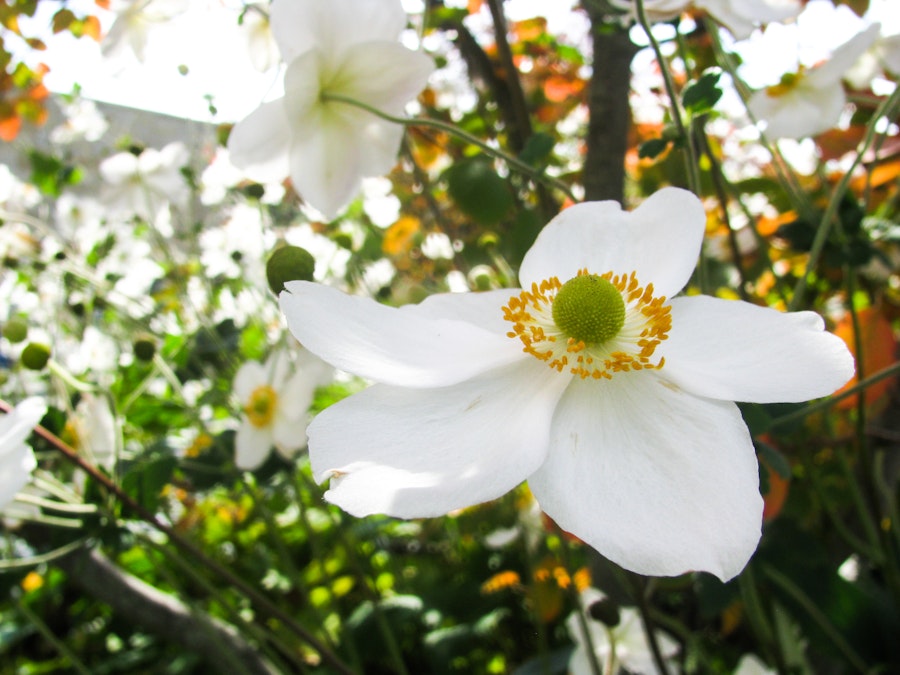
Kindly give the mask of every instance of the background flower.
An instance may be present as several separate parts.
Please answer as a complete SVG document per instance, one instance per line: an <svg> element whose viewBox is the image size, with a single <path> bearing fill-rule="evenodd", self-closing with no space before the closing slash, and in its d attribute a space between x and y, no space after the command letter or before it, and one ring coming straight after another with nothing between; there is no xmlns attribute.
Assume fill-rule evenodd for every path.
<svg viewBox="0 0 900 675"><path fill-rule="evenodd" d="M382 175L393 167L404 128L388 122L347 104L324 98L327 94L344 96L393 115L401 114L407 102L423 88L434 64L422 53L411 51L396 41L407 20L398 0L318 2L314 0L280 0L271 6L271 27L287 67L284 81L285 97L264 104L232 129L228 145L233 163L259 182L283 178L289 174L298 193L330 220L359 192L362 177Z"/></svg>
<svg viewBox="0 0 900 675"><path fill-rule="evenodd" d="M282 350L272 354L264 364L251 361L244 363L235 376L233 387L234 393L242 405L243 415L235 440L235 463L240 469L252 470L262 465L273 446L287 461L306 445L306 427L315 389L330 379L332 369L304 349L297 354L297 363L292 365L288 353Z"/></svg>
<svg viewBox="0 0 900 675"><path fill-rule="evenodd" d="M25 442L34 428L46 413L46 405L41 398L31 397L22 401L9 413L0 418L0 508L6 506L27 483L37 464L31 447Z"/></svg>

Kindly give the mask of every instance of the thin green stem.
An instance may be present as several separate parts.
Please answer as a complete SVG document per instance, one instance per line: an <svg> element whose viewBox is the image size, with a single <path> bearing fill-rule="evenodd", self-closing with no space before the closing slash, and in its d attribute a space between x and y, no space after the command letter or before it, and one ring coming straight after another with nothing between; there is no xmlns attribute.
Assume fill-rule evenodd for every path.
<svg viewBox="0 0 900 675"><path fill-rule="evenodd" d="M74 653L60 638L56 636L52 629L18 597L14 597L14 603L18 611L35 627L45 640L55 648L69 663L73 669L82 675L91 675L91 671L80 661Z"/></svg>
<svg viewBox="0 0 900 675"><path fill-rule="evenodd" d="M772 420L769 424L768 429L792 423L802 419L814 413L826 410L841 401L863 392L869 387L883 380L894 376L900 372L900 360L866 378L841 393L819 401Z"/></svg>
<svg viewBox="0 0 900 675"><path fill-rule="evenodd" d="M900 87L898 87L889 98L885 99L873 115L872 119L868 124L865 137L857 148L856 155L850 167L844 173L831 193L830 200L822 217L811 247L804 274L798 280L789 307L791 311L798 309L802 304L809 282L822 254L830 232L837 220L838 209L847 191L855 169L861 164L863 155L871 146L878 134L876 127L878 121L885 118L892 119L900 105Z"/></svg>
<svg viewBox="0 0 900 675"><path fill-rule="evenodd" d="M322 93L322 100L344 103L359 108L387 121L404 126L424 127L437 129L450 134L478 148L487 154L503 161L510 167L536 181L547 185L560 191L573 201L578 201L568 185L557 179L546 174L544 170L533 166L491 145L453 125L444 121L426 118L411 118L394 116L354 99L337 94Z"/></svg>
<svg viewBox="0 0 900 675"><path fill-rule="evenodd" d="M629 573L629 577L634 588L636 602L642 625L657 670L660 675L668 675L668 670L659 643L654 624L650 611L649 597L652 583L635 574Z"/></svg>
<svg viewBox="0 0 900 675"><path fill-rule="evenodd" d="M644 5L644 0L636 0L635 7L638 21L645 33L654 53L662 75L672 115L672 119L679 137L682 141L685 152L686 171L690 188L696 194L700 195L700 178L692 136L684 121L684 116L673 79L659 42L653 34L651 25L647 17Z"/></svg>

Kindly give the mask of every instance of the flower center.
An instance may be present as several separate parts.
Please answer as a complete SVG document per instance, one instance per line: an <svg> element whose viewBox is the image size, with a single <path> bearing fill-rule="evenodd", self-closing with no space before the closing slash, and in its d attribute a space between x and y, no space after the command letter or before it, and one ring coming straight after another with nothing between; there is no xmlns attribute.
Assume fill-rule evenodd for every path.
<svg viewBox="0 0 900 675"><path fill-rule="evenodd" d="M783 73L778 84L767 87L766 92L769 97L777 98L786 94L795 89L803 78L805 68L801 65L797 73Z"/></svg>
<svg viewBox="0 0 900 675"><path fill-rule="evenodd" d="M588 346L602 344L617 334L624 324L625 316L625 303L617 288L607 279L595 274L583 274L569 280L558 291L552 306L552 317L556 325L566 334Z"/></svg>
<svg viewBox="0 0 900 675"><path fill-rule="evenodd" d="M555 276L544 280L510 298L509 303L503 307L504 319L512 323L512 330L506 335L520 340L524 346L523 350L560 372L566 371L582 378L611 379L613 373L663 368L664 357L654 363L651 358L660 342L666 339L671 328L671 309L664 296L655 297L652 283L642 288L634 272L617 276L611 272L599 275L583 270L563 285Z"/></svg>
<svg viewBox="0 0 900 675"><path fill-rule="evenodd" d="M270 426L275 413L278 397L276 392L270 385L263 385L256 388L250 395L249 400L243 409L249 420L252 425L258 428L262 428Z"/></svg>

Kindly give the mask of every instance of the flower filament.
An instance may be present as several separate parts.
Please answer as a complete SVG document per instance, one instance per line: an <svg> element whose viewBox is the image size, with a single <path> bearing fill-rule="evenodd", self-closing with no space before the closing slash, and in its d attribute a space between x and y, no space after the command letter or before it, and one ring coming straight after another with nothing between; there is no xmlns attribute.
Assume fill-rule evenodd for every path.
<svg viewBox="0 0 900 675"><path fill-rule="evenodd" d="M618 275L608 272L599 276L580 269L576 277L562 285L557 277L551 277L512 297L503 309L504 318L513 325L507 336L522 341L523 350L560 372L566 371L583 379L611 379L614 373L663 368L664 359L651 360L657 346L666 339L671 328L671 309L664 296L655 297L652 283L642 288L634 273Z"/></svg>

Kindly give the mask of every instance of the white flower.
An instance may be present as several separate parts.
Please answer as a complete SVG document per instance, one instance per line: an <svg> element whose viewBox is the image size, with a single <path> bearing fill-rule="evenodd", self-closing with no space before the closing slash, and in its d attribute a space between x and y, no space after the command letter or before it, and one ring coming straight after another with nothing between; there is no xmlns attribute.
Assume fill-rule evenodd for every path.
<svg viewBox="0 0 900 675"><path fill-rule="evenodd" d="M301 349L293 374L287 353L283 351L276 352L263 364L251 361L243 364L236 374L233 384L234 393L241 403L243 412L242 421L235 438L235 463L240 469L253 470L264 462L273 446L282 457L289 460L306 445L305 431L308 420L308 412L316 388L330 379L331 369L310 353Z"/></svg>
<svg viewBox="0 0 900 675"><path fill-rule="evenodd" d="M623 606L619 611L619 623L612 628L593 618L585 611L584 616L596 656L606 673L617 673L623 668L636 675L651 674L657 672L651 648L638 610ZM570 658L568 666L570 675L591 675L592 671L588 651L589 647L577 614L573 613L567 618L566 625L570 635L576 643L576 647ZM678 652L678 643L663 633L657 632L656 637L663 658L673 657ZM590 605L603 599L604 595L595 589L588 588L581 595L582 604L586 611ZM611 666L605 665L609 659L613 662Z"/></svg>
<svg viewBox="0 0 900 675"><path fill-rule="evenodd" d="M707 12L719 23L726 27L736 39L743 39L749 37L754 27L763 24L783 21L797 16L803 7L798 0L644 0L643 6L649 22L654 23L673 20L691 6ZM630 11L635 17L637 12L635 0L613 0L613 4Z"/></svg>
<svg viewBox="0 0 900 675"><path fill-rule="evenodd" d="M128 152L117 153L101 162L99 168L100 173L107 185L104 196L107 204L116 214L137 215L151 223L163 208L170 204L180 207L185 205L189 196L189 190L181 171L190 158L187 149L181 142L173 142L158 150L150 148L145 149L138 155Z"/></svg>
<svg viewBox="0 0 900 675"><path fill-rule="evenodd" d="M396 116L402 114L405 104L423 88L434 65L424 54L411 51L396 41L407 22L399 0L276 0L271 6L271 27L287 66L284 82L285 97L264 104L233 128L228 145L233 163L246 170L249 177L262 182L290 177L301 197L331 220L359 191L362 177L384 175L394 166L403 128L350 105L324 99L323 94L342 95Z"/></svg>
<svg viewBox="0 0 900 675"><path fill-rule="evenodd" d="M276 65L279 61L280 53L270 26L269 17L265 9L256 3L249 6L242 14L241 27L247 43L248 54L253 67L260 72L265 72Z"/></svg>
<svg viewBox="0 0 900 675"><path fill-rule="evenodd" d="M137 59L143 63L149 32L154 28L167 22L187 10L190 0L122 0L114 5L113 10L117 13L117 17L103 40L102 49L104 55L108 57L119 54L127 47L131 49Z"/></svg>
<svg viewBox="0 0 900 675"><path fill-rule="evenodd" d="M841 80L847 72L875 41L879 34L880 26L874 23L834 50L830 59L809 69L801 67L799 72L784 75L779 84L755 92L747 102L748 108L756 119L765 122L764 132L771 138L801 138L824 132L837 124L847 100Z"/></svg>
<svg viewBox="0 0 900 675"><path fill-rule="evenodd" d="M733 674L734 675L774 675L777 671L768 667L754 654L747 653L743 656Z"/></svg>
<svg viewBox="0 0 900 675"><path fill-rule="evenodd" d="M119 437L118 426L107 396L84 393L75 409L69 423L69 430L74 438L74 444L82 455L95 465L112 471L116 463L118 453Z"/></svg>
<svg viewBox="0 0 900 675"><path fill-rule="evenodd" d="M40 421L46 412L46 405L43 400L37 397L30 397L22 401L9 413L0 418L0 509L10 503L18 492L26 485L37 464L31 447L25 443L32 430Z"/></svg>
<svg viewBox="0 0 900 675"><path fill-rule="evenodd" d="M756 458L748 430L734 401L794 402L829 394L851 378L854 362L842 340L824 331L822 318L810 311L787 314L741 302L699 296L671 298L686 285L696 263L707 219L700 201L688 191L666 187L629 214L613 201L578 204L562 212L545 227L521 264L519 278L523 289L434 295L417 305L394 308L310 282L289 282L280 299L290 329L305 347L336 367L378 383L320 412L308 430L312 468L317 481L332 480L325 498L357 516L382 513L404 518L435 516L499 497L526 479L544 511L560 525L621 566L646 575L674 575L702 569L727 580L741 571L759 541L762 509Z"/></svg>

